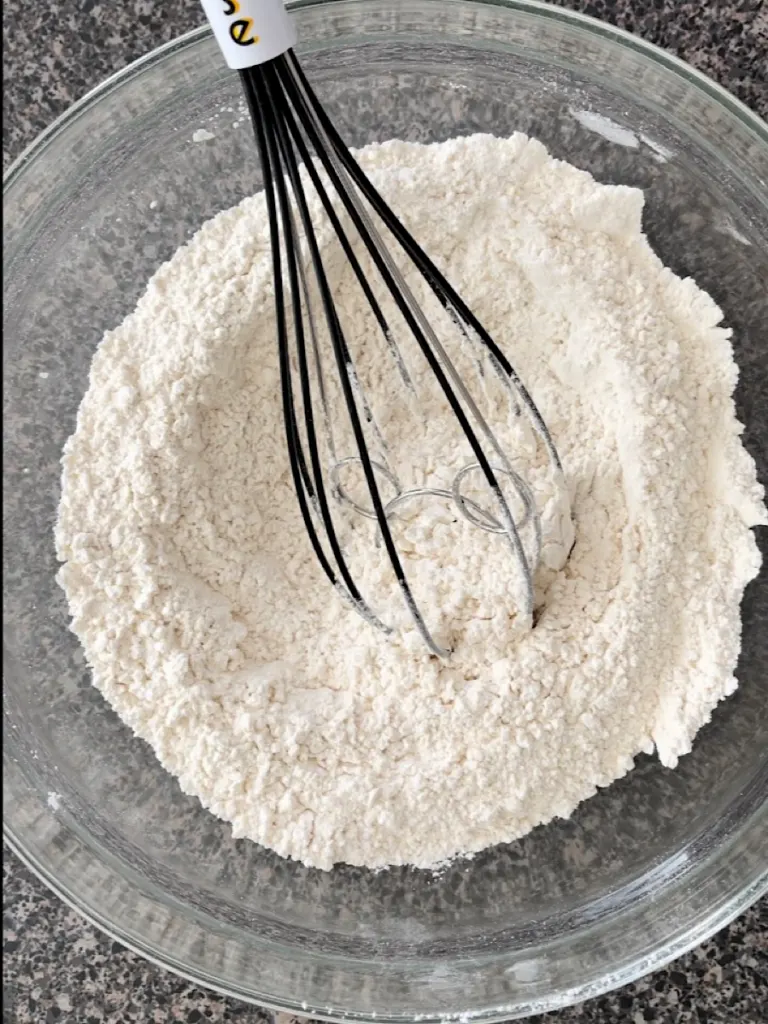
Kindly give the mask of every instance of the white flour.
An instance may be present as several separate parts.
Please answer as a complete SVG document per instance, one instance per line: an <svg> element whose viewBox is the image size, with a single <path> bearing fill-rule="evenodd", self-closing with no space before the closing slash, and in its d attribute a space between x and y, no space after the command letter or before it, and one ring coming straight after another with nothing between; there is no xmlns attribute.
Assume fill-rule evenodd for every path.
<svg viewBox="0 0 768 1024"><path fill-rule="evenodd" d="M550 158L541 145L518 134L508 141L482 136L426 147L396 142L364 149L360 158L373 179L513 361L549 424L566 470L576 522L576 546L563 572L544 571L537 582L542 616L534 631L521 631L515 606L515 572L502 541L462 522L436 500L416 508L396 535L432 624L457 645L451 661L430 658L411 626L387 639L342 605L317 567L302 528L284 449L265 200L260 194L212 220L156 274L133 314L104 340L93 361L90 385L66 451L57 545L73 620L101 692L188 791L242 835L313 866L411 864L426 866L514 838L576 805L630 769L637 752L656 750L664 765L675 766L719 700L732 692L740 638L739 598L761 562L750 527L767 520L753 462L743 447L731 397L738 372L720 312L708 295L664 268L641 234L642 193L598 184L587 174ZM387 385L375 409L401 469L413 480L439 485L467 460L433 391L422 393L423 420ZM366 377L386 379L388 357L346 263L326 247L335 294ZM344 534L365 593L387 592L387 564L364 529ZM493 395L488 400L510 435L511 421Z"/></svg>

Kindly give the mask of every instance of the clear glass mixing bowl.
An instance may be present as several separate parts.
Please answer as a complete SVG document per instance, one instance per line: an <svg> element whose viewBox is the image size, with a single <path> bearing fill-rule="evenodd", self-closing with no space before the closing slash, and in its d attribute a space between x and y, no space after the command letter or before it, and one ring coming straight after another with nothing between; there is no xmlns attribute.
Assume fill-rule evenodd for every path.
<svg viewBox="0 0 768 1024"><path fill-rule="evenodd" d="M4 695L6 832L12 847L63 897L130 947L199 982L263 1004L337 1019L426 1020L464 1014L488 1021L550 1009L624 983L670 960L726 923L765 889L768 874L768 577L765 571L746 593L739 693L721 706L675 773L641 757L633 773L584 804L575 815L436 874L404 868L376 873L341 867L327 874L290 863L247 841L232 841L229 828L190 800L93 690L59 590L51 534L59 488L59 455L87 383L89 360L102 333L130 311L150 275L204 220L261 184L250 129L238 113L239 82L223 65L209 34L200 30L158 51L106 83L67 114L18 161L8 176L5 197L5 466ZM428 142L471 132L529 132L560 156L606 180L644 188L647 232L664 261L680 274L690 274L717 298L734 330L742 374L737 398L749 446L768 481L768 134L764 124L701 75L635 39L573 14L531 2L483 3L458 0L351 0L294 4L305 66L350 145L395 137Z"/></svg>

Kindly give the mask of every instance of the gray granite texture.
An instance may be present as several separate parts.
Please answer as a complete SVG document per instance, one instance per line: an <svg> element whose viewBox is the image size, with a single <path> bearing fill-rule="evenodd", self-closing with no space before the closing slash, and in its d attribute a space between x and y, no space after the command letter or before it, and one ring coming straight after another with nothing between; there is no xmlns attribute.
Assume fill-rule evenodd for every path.
<svg viewBox="0 0 768 1024"><path fill-rule="evenodd" d="M57 1021L79 1024L113 1024L226 1021L254 1024L272 1019L268 1013L201 990L139 958L81 921L8 853L4 866L4 944L3 1019L6 1024L46 1024ZM11 0L5 4L4 75L4 160L6 164L69 104L109 74L177 33L179 22L167 18L167 6L150 0L122 0L118 5L101 0ZM619 1024L762 1024L768 1020L768 901L763 901L703 946L650 977L592 1002L538 1019L538 1024ZM601 0L563 4L609 20L669 49L718 80L763 116L768 116L768 2L764 0L681 2L674 0ZM202 20L198 0L176 0L175 9L189 18L189 28Z"/></svg>
<svg viewBox="0 0 768 1024"><path fill-rule="evenodd" d="M173 20L165 15L166 6L151 0L125 0L118 5L105 0L50 0L42 5L31 0L8 0L3 7L8 29L4 37L4 159L12 158L73 101L108 75L178 34L178 26L193 27L203 22L199 0L176 0L173 6L177 14ZM671 51L722 84L764 117L768 117L768 4L763 0L574 0L559 0L559 5L599 17Z"/></svg>
<svg viewBox="0 0 768 1024"><path fill-rule="evenodd" d="M170 1024L177 1021L186 1024L271 1024L272 1014L204 990L163 971L82 922L78 914L59 901L15 861L5 864L4 955L4 1024ZM669 967L620 990L577 1007L529 1019L530 1024L763 1024L768 1018L768 900L764 900L708 942ZM290 1018L281 1014L276 1024L288 1024Z"/></svg>

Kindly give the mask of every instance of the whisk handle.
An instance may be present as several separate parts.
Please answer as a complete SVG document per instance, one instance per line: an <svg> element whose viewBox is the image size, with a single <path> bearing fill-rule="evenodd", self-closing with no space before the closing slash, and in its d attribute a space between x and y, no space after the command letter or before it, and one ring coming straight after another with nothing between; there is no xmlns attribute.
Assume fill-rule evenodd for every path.
<svg viewBox="0 0 768 1024"><path fill-rule="evenodd" d="M296 35L293 21L286 11L282 0L201 0L204 11L227 63L230 68L240 70L260 64L279 56L295 45Z"/></svg>

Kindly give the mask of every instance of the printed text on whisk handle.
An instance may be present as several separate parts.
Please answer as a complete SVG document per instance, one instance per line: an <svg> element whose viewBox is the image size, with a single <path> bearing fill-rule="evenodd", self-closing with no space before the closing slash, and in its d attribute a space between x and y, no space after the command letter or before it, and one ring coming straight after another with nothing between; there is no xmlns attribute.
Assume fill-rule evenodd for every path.
<svg viewBox="0 0 768 1024"><path fill-rule="evenodd" d="M296 37L293 23L286 12L282 0L200 0L215 36L229 67L240 70L274 59L295 45Z"/></svg>

